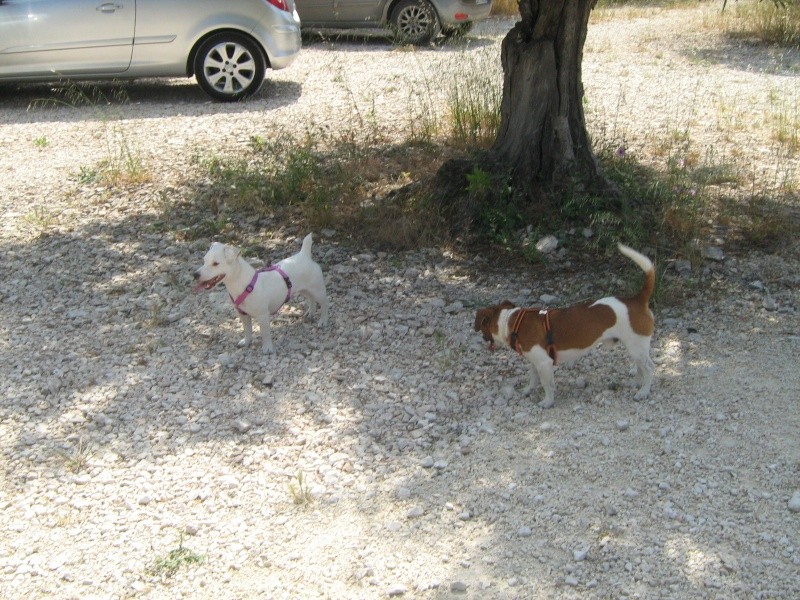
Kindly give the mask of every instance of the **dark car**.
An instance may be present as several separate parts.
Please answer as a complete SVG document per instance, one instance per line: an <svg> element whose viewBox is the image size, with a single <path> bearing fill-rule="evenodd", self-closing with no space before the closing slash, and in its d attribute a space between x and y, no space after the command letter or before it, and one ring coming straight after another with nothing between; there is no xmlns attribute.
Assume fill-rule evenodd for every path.
<svg viewBox="0 0 800 600"><path fill-rule="evenodd" d="M487 18L491 12L492 0L296 0L297 9L304 29L330 28L335 29L390 27L400 41L415 44L425 44L441 33L447 36L462 35L469 31L475 21Z"/></svg>

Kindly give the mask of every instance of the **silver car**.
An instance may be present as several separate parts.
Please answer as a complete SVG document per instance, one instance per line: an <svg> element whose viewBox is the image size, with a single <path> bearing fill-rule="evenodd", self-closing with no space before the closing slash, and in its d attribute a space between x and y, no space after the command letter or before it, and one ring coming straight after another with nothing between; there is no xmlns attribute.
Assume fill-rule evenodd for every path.
<svg viewBox="0 0 800 600"><path fill-rule="evenodd" d="M426 44L441 32L446 36L463 35L470 30L474 22L489 17L493 0L296 0L303 27L307 29L326 28L337 29L391 27L399 41L414 44Z"/></svg>
<svg viewBox="0 0 800 600"><path fill-rule="evenodd" d="M20 82L194 76L203 90L216 100L235 101L255 93L262 85L267 68L278 69L287 67L296 59L301 47L300 22L293 0L0 0L0 82Z"/></svg>

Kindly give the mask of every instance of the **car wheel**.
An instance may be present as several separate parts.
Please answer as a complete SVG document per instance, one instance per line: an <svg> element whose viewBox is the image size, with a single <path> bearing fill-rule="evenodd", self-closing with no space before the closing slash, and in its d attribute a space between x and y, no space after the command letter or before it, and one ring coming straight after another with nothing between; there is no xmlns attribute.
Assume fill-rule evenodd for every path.
<svg viewBox="0 0 800 600"><path fill-rule="evenodd" d="M424 44L433 39L439 33L439 23L438 18L430 3L425 0L401 0L393 10L390 19L396 37L401 43Z"/></svg>
<svg viewBox="0 0 800 600"><path fill-rule="evenodd" d="M199 86L212 98L222 101L236 101L251 95L258 91L263 82L265 74L265 60L259 47L247 37L234 33L221 33L210 37L198 48L194 62L194 70Z"/></svg>
<svg viewBox="0 0 800 600"><path fill-rule="evenodd" d="M471 21L463 23L450 27L442 27L442 33L445 37L452 38L459 38L463 37L472 30L474 22Z"/></svg>

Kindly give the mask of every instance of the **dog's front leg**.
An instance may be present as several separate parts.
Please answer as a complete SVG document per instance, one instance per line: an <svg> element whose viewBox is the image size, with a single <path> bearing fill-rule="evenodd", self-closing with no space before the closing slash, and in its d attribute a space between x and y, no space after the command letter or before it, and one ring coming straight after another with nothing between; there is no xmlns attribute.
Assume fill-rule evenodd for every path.
<svg viewBox="0 0 800 600"><path fill-rule="evenodd" d="M248 346L252 343L252 318L248 315L239 315L243 328L244 338L237 344L241 347Z"/></svg>
<svg viewBox="0 0 800 600"><path fill-rule="evenodd" d="M270 319L269 313L259 319L259 323L262 340L262 351L267 354L271 354L274 353L274 348L271 334Z"/></svg>

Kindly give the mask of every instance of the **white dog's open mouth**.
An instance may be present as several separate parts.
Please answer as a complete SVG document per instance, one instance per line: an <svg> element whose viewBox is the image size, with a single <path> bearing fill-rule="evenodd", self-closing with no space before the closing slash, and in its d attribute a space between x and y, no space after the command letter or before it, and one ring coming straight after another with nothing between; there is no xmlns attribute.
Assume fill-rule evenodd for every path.
<svg viewBox="0 0 800 600"><path fill-rule="evenodd" d="M225 274L221 274L206 281L198 283L194 288L195 292L202 290L209 290L215 287L225 276Z"/></svg>

